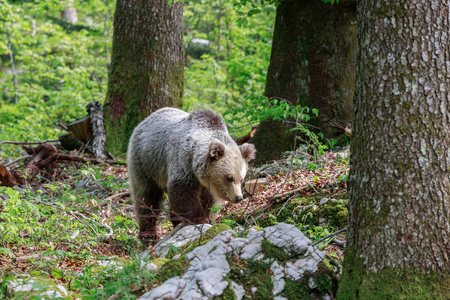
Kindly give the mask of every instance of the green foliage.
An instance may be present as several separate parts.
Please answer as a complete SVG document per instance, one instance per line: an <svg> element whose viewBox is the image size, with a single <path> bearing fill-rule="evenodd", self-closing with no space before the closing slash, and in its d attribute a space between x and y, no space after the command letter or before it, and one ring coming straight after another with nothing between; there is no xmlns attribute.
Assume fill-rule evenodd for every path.
<svg viewBox="0 0 450 300"><path fill-rule="evenodd" d="M62 131L57 124L71 121L85 115L85 105L92 100L103 101L107 87L107 73L108 57L111 47L112 23L115 1L101 0L74 0L73 5L77 10L79 22L73 25L60 19L60 12L67 4L61 0L44 0L39 2L0 0L0 79L0 140L16 140L25 141L55 139ZM236 24L237 12L232 3L221 1L194 0L184 4L184 37L187 59L184 109L189 110L210 107L221 113L239 106L239 102L250 95L263 93L270 54L275 12L273 7L263 8L258 16L250 20L248 26L240 27ZM0 160L19 155L20 147L1 145ZM207 49L201 49L198 56L190 56L192 48L197 47L193 39L203 39L208 41ZM13 63L9 60L12 54Z"/></svg>
<svg viewBox="0 0 450 300"><path fill-rule="evenodd" d="M115 2L106 0L73 1L73 6L78 10L79 24L73 25L59 19L60 12L65 6L65 1L44 0L37 2L0 0L0 78L0 91L0 140L42 140L56 137L61 132L56 124L61 121L69 122L85 114L85 105L92 100L103 101L107 80L107 47L110 48L111 40L112 14ZM1 147L0 157L6 157L19 150L11 147ZM17 89L13 82L17 81Z"/></svg>
<svg viewBox="0 0 450 300"><path fill-rule="evenodd" d="M81 274L73 278L73 287L80 291L78 295L84 299L108 299L113 296L116 299L135 299L144 292L145 283L155 280L155 275L150 271L141 267L143 262L139 259L135 258L120 264L112 264L106 268L100 267L100 271L94 269L99 267L94 265L86 266Z"/></svg>
<svg viewBox="0 0 450 300"><path fill-rule="evenodd" d="M250 96L244 102L243 100L238 108L228 110L224 116L231 115L230 122L234 122L241 124L243 119L247 121L248 124L256 124L268 119L279 121L287 121L295 123L289 131L298 131L297 138L309 146L316 158L324 153L324 151L329 148L320 141L323 139L323 134L312 131L307 123L311 118L310 112L317 117L320 112L316 109L311 109L298 105L294 105L286 99L273 98L269 98L262 96ZM315 165L311 165L310 169L315 168Z"/></svg>
<svg viewBox="0 0 450 300"><path fill-rule="evenodd" d="M234 5L237 10L237 14L239 17L236 22L241 26L245 26L249 24L254 16L259 14L263 10L268 8L272 6L277 7L281 4L283 0L235 0ZM339 0L321 0L325 3L338 4Z"/></svg>
<svg viewBox="0 0 450 300"><path fill-rule="evenodd" d="M254 94L260 95L263 93L270 56L274 19L274 8L264 9L258 17L250 20L248 26L240 27L236 24L237 12L232 3L220 0L207 1L203 0L195 0L184 3L184 39L187 57L187 67L185 71L186 83L184 97L184 110L191 110L209 106L221 113L239 107L242 100ZM204 45L198 44L198 39L203 39ZM203 50L198 52L200 45Z"/></svg>

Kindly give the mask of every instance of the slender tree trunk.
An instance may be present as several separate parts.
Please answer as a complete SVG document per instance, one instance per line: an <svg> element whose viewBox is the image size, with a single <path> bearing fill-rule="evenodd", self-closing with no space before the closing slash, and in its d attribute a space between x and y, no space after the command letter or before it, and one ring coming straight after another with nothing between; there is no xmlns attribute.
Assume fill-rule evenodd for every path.
<svg viewBox="0 0 450 300"><path fill-rule="evenodd" d="M14 103L17 104L18 102L18 82L17 73L15 67L15 62L13 49L11 35L9 29L7 29L8 49L10 60L11 68L11 72L13 77L14 97ZM6 28L6 23L4 27Z"/></svg>
<svg viewBox="0 0 450 300"><path fill-rule="evenodd" d="M349 231L343 278L338 293L338 299L450 299L450 89L450 77L449 2L442 0L416 1L406 0L392 1L359 1L358 14L358 54L354 128L349 181Z"/></svg>
<svg viewBox="0 0 450 300"><path fill-rule="evenodd" d="M78 23L78 20L77 11L75 7L73 7L73 0L69 0L68 2L67 0L67 7L62 10L61 13L61 19L69 23L74 24Z"/></svg>
<svg viewBox="0 0 450 300"><path fill-rule="evenodd" d="M110 15L107 9L103 16L104 30L103 34L105 38L105 51L106 63L108 70L110 66L110 58L109 49L108 45L109 39L108 22L110 18ZM109 2L109 0L105 0L104 3L105 7L108 8Z"/></svg>
<svg viewBox="0 0 450 300"><path fill-rule="evenodd" d="M344 124L351 119L355 72L356 28L356 8L354 0L342 0L337 4L331 5L320 0L284 0L277 9L271 57L266 83L265 96L270 97L277 97L286 99L295 104L319 109L320 117L315 123L328 138L336 136L344 132L328 125L328 121L333 120ZM262 123L253 141L258 149L257 162L263 162L279 158L284 151L292 150L293 140L293 135L285 133L292 125L283 124L279 122L267 121Z"/></svg>
<svg viewBox="0 0 450 300"><path fill-rule="evenodd" d="M105 125L107 136L107 149L114 154L125 153L127 148L129 138L136 125L154 111L165 106L181 107L184 78L184 62L182 36L182 8L181 1L174 3L169 8L167 0L117 0L114 20L114 31L108 90L105 102Z"/></svg>

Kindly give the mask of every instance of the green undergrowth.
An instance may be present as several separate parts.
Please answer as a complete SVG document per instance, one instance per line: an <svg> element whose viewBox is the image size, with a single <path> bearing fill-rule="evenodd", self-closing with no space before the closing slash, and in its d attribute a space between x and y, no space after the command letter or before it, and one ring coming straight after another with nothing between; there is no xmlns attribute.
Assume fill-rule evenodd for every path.
<svg viewBox="0 0 450 300"><path fill-rule="evenodd" d="M130 259L132 260L123 261L119 264L113 264L107 267L96 268L96 266L86 266L83 272L73 279L72 283L77 292L73 294L79 298L92 300L99 299L111 299L110 297L117 299L133 299L145 293L145 289L149 283L153 282L156 278L152 271L142 268L142 261L138 259Z"/></svg>
<svg viewBox="0 0 450 300"><path fill-rule="evenodd" d="M94 293L96 289L106 293L110 285L112 290L118 290L114 284L123 285L124 291L128 285L123 283L125 275L112 269L105 273L104 268L95 264L99 260L110 260L115 257L120 261L130 260L130 265L126 264L130 274L135 264L130 257L142 251L143 245L136 237L137 224L134 220L129 199L115 196L126 191L128 187L125 180L114 176L115 171L121 172L123 166L119 163L108 166L87 165L73 166L69 164L61 167L61 173L53 181L38 177L32 180L33 185L20 188L10 188L0 187L0 259L6 263L0 269L0 280L6 282L5 278L14 278L23 273L22 268L26 265L26 273L43 278L56 278L61 284L72 283L66 289L71 293ZM8 297L3 288L0 297Z"/></svg>
<svg viewBox="0 0 450 300"><path fill-rule="evenodd" d="M298 228L310 239L314 242L319 239L330 234L336 230L344 228L347 224L348 210L347 206L348 202L346 194L340 198L329 198L325 204L320 204L321 199L326 198L321 195L306 198L298 197L287 203L276 203L258 218L256 224L263 228L277 224L281 222L295 225ZM257 211L250 216L237 220L237 223L245 224L246 220L252 219L258 217L262 211ZM233 216L226 216L229 218L233 218Z"/></svg>

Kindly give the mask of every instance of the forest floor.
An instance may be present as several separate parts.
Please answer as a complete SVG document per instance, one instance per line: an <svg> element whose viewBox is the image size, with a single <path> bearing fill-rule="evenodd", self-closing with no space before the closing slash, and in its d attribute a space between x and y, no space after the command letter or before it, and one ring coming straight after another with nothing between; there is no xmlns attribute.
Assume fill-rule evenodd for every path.
<svg viewBox="0 0 450 300"><path fill-rule="evenodd" d="M137 225L128 189L125 161L114 160L92 163L93 159L85 155L86 162L60 162L50 176L38 175L28 179L26 184L12 188L0 187L0 274L1 278L0 295L8 296L5 285L7 281L25 274L50 279L64 286L75 296L98 295L107 296L108 286L113 290L121 289L129 295L139 295L139 282L153 278L151 274L136 275L140 264L138 254L147 248L137 238ZM348 162L335 153L328 152L315 158L305 153L269 164L259 168L250 168L247 179L266 177L267 183L261 192L246 197L241 203L233 205L229 204L216 213L214 223L222 223L247 229L252 226L264 227L281 222L293 223L324 251L341 265L343 258L342 244L345 240L345 234L341 235L338 243L329 243L337 237L323 238L344 227L347 215L346 200L346 179L348 172ZM167 210L161 217L158 228L159 238L164 236L173 228L167 217ZM119 262L125 265L122 271L107 262ZM23 161L13 166L18 169L27 162Z"/></svg>

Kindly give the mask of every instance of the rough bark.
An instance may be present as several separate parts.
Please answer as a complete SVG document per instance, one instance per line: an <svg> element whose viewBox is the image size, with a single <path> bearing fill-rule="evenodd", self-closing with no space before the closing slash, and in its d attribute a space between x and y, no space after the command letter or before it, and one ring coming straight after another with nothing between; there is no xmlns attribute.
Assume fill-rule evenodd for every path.
<svg viewBox="0 0 450 300"><path fill-rule="evenodd" d="M141 121L152 112L165 106L181 107L184 78L184 62L182 38L182 10L181 1L174 3L169 8L167 0L134 0L130 1L118 0L114 18L114 31L111 62L109 72L108 90L104 108L107 139L106 148L113 154L125 153L132 131L137 125Z"/></svg>
<svg viewBox="0 0 450 300"><path fill-rule="evenodd" d="M352 105L354 89L356 38L356 12L355 1L349 0L342 0L337 4L331 5L320 0L284 0L277 9L271 57L266 84L265 93L266 97L279 97L288 100L292 103L319 109L320 117L315 123L328 138L344 133L342 129L338 130L328 124L329 120L340 121L345 128L345 123L351 119ZM253 141L256 145L258 150L257 162L263 162L279 158L282 152L291 150L293 136L285 133L291 125L281 124L271 124L280 122L264 121L261 125Z"/></svg>
<svg viewBox="0 0 450 300"><path fill-rule="evenodd" d="M88 111L91 124L92 132L92 152L96 158L105 158L104 152L104 148L106 140L106 136L105 131L103 120L103 107L100 102L95 101L91 101L87 106L87 111Z"/></svg>
<svg viewBox="0 0 450 300"><path fill-rule="evenodd" d="M74 3L73 4L74 0L70 0L66 2L66 6L61 12L61 20L63 20L67 22L68 23L74 24L78 23L78 20L77 11L75 7L73 7Z"/></svg>
<svg viewBox="0 0 450 300"><path fill-rule="evenodd" d="M66 8L61 11L61 19L64 20L69 23L74 24L78 23L78 19L77 12L76 8L72 7L68 7L70 8Z"/></svg>
<svg viewBox="0 0 450 300"><path fill-rule="evenodd" d="M450 291L450 99L450 58L449 21L450 9L447 1L439 0L420 1L402 0L397 1L382 0L378 1L360 1L358 8L358 54L353 136L351 147L349 186L349 227L343 279L338 293L339 299L450 299Z"/></svg>

